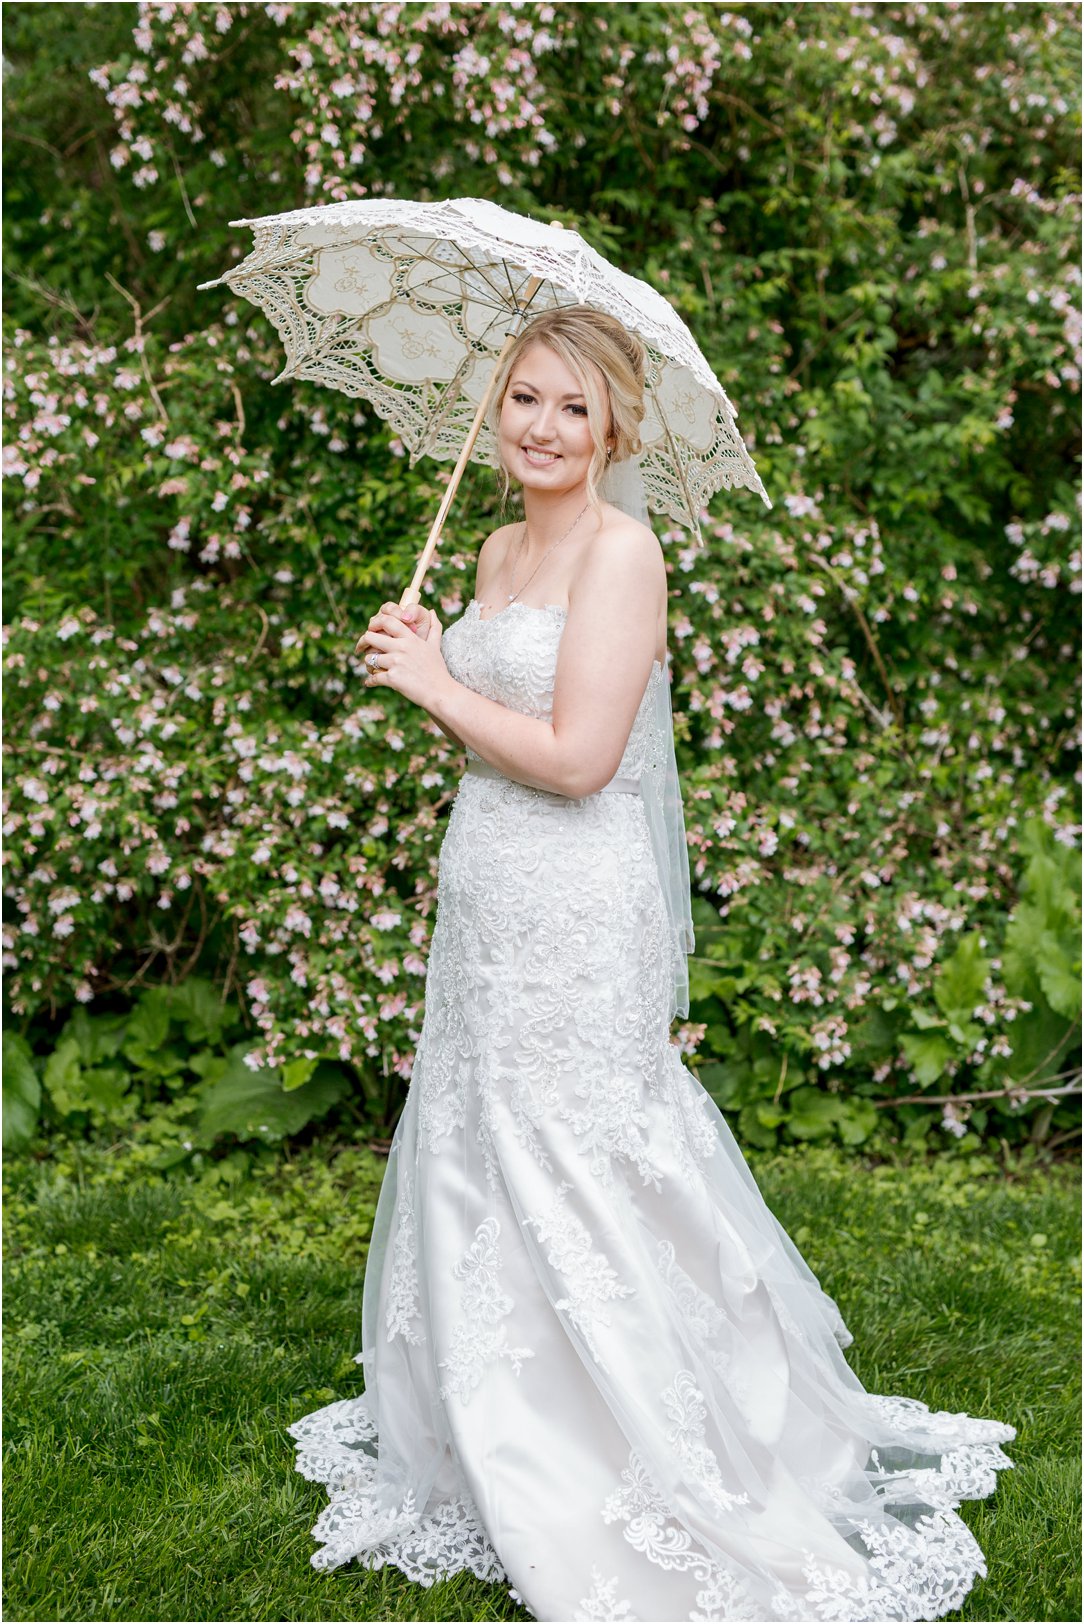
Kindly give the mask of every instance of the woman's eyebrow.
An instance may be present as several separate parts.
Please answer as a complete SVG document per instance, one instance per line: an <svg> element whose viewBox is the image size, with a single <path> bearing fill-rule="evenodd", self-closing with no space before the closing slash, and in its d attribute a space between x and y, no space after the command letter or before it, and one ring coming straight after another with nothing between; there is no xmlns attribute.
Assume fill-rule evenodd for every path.
<svg viewBox="0 0 1084 1624"><path fill-rule="evenodd" d="M536 393L542 393L536 386L523 379L516 379L509 386L510 388L521 387L528 389ZM581 400L585 398L581 392L574 392L561 397L563 401L576 400Z"/></svg>

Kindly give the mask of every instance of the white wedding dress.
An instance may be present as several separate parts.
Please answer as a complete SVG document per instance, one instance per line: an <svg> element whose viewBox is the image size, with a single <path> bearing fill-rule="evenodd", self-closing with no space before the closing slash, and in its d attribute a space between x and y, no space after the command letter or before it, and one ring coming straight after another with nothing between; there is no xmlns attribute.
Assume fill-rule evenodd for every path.
<svg viewBox="0 0 1084 1624"><path fill-rule="evenodd" d="M852 1340L839 1313L764 1202L724 1119L669 1040L669 943L660 882L636 782L652 749L653 685L670 679L656 661L613 786L576 801L506 779L471 753L445 830L421 1035L408 1097L391 1145L364 1282L361 1342L366 1389L293 1422L298 1469L331 1496L314 1528L316 1567L392 1564L423 1585L463 1569L508 1586L538 1620L934 1620L958 1607L986 1563L956 1506L992 1492L1013 1426L865 1391L840 1351ZM485 620L476 601L442 635L447 667L460 682L524 714L549 719L564 609L516 604Z"/></svg>

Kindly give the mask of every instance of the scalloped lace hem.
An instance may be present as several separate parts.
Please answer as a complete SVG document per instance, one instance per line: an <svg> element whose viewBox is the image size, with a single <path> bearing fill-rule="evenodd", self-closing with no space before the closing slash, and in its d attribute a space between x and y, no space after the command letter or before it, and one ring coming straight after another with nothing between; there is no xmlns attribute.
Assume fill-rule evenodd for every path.
<svg viewBox="0 0 1084 1624"><path fill-rule="evenodd" d="M887 1505L929 1509L913 1523L861 1521L854 1532L869 1556L869 1572L860 1582L805 1553L805 1593L783 1587L771 1597L772 1616L782 1620L865 1624L883 1620L909 1624L940 1619L960 1607L977 1579L988 1575L982 1550L956 1509L962 1502L986 1498L995 1491L998 1471L1014 1465L998 1446L1016 1437L1016 1429L1007 1423L928 1409L921 1401L889 1395L868 1395L881 1415L906 1430L943 1421L946 1447L938 1467L872 1474L878 1499ZM365 1394L320 1408L287 1426L296 1448L296 1470L309 1481L322 1483L330 1499L310 1532L322 1547L309 1558L313 1567L328 1571L355 1559L370 1571L391 1565L425 1588L466 1570L485 1582L505 1583L511 1599L524 1607L487 1535L474 1502L465 1490L420 1510L410 1489L390 1502L376 1490L377 1434ZM713 1583L698 1595L691 1621L764 1618L741 1583L708 1559ZM604 1582L598 1573L592 1594L581 1602L575 1619L618 1619L630 1624L638 1618L627 1601L616 1599L617 1581Z"/></svg>
<svg viewBox="0 0 1084 1624"><path fill-rule="evenodd" d="M364 1395L330 1404L290 1424L287 1429L297 1448L296 1469L308 1480L323 1484L330 1499L310 1532L323 1547L310 1557L311 1565L322 1570L335 1568L355 1559L370 1570L394 1565L412 1581L427 1586L458 1572L469 1571L482 1580L499 1582L507 1577L495 1550L491 1546L474 1503L466 1493L441 1500L435 1508L419 1510L412 1490L391 1503L378 1494L375 1483L377 1460L376 1429Z"/></svg>

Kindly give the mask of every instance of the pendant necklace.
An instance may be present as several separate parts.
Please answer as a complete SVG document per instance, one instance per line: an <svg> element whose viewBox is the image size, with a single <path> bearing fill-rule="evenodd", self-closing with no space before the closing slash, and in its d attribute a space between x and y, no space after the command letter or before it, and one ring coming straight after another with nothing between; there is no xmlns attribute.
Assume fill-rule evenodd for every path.
<svg viewBox="0 0 1084 1624"><path fill-rule="evenodd" d="M508 593L508 604L516 600L526 588L550 553L568 537L587 511L587 503L563 535L548 548L518 592L513 590ZM517 560L527 540L527 524L525 519L523 533L517 553ZM515 586L515 564L514 562L511 577L511 586Z"/></svg>

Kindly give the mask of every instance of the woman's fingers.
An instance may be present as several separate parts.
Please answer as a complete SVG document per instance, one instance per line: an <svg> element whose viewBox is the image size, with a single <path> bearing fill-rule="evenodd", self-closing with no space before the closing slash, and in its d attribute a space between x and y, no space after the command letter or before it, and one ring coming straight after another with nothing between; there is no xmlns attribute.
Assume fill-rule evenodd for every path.
<svg viewBox="0 0 1084 1624"><path fill-rule="evenodd" d="M371 618L366 632L361 635L355 646L355 654L360 652L373 634L387 635L403 635L405 625L393 604L391 613L387 613L383 610ZM373 646L388 646L387 643Z"/></svg>
<svg viewBox="0 0 1084 1624"><path fill-rule="evenodd" d="M435 619L434 613L418 604L402 607L397 603L386 602L370 620L367 630L357 641L354 651L355 655L360 655L368 648L386 648L392 646L388 636L401 635L405 629L427 641ZM385 642L376 642L374 634L385 636Z"/></svg>

